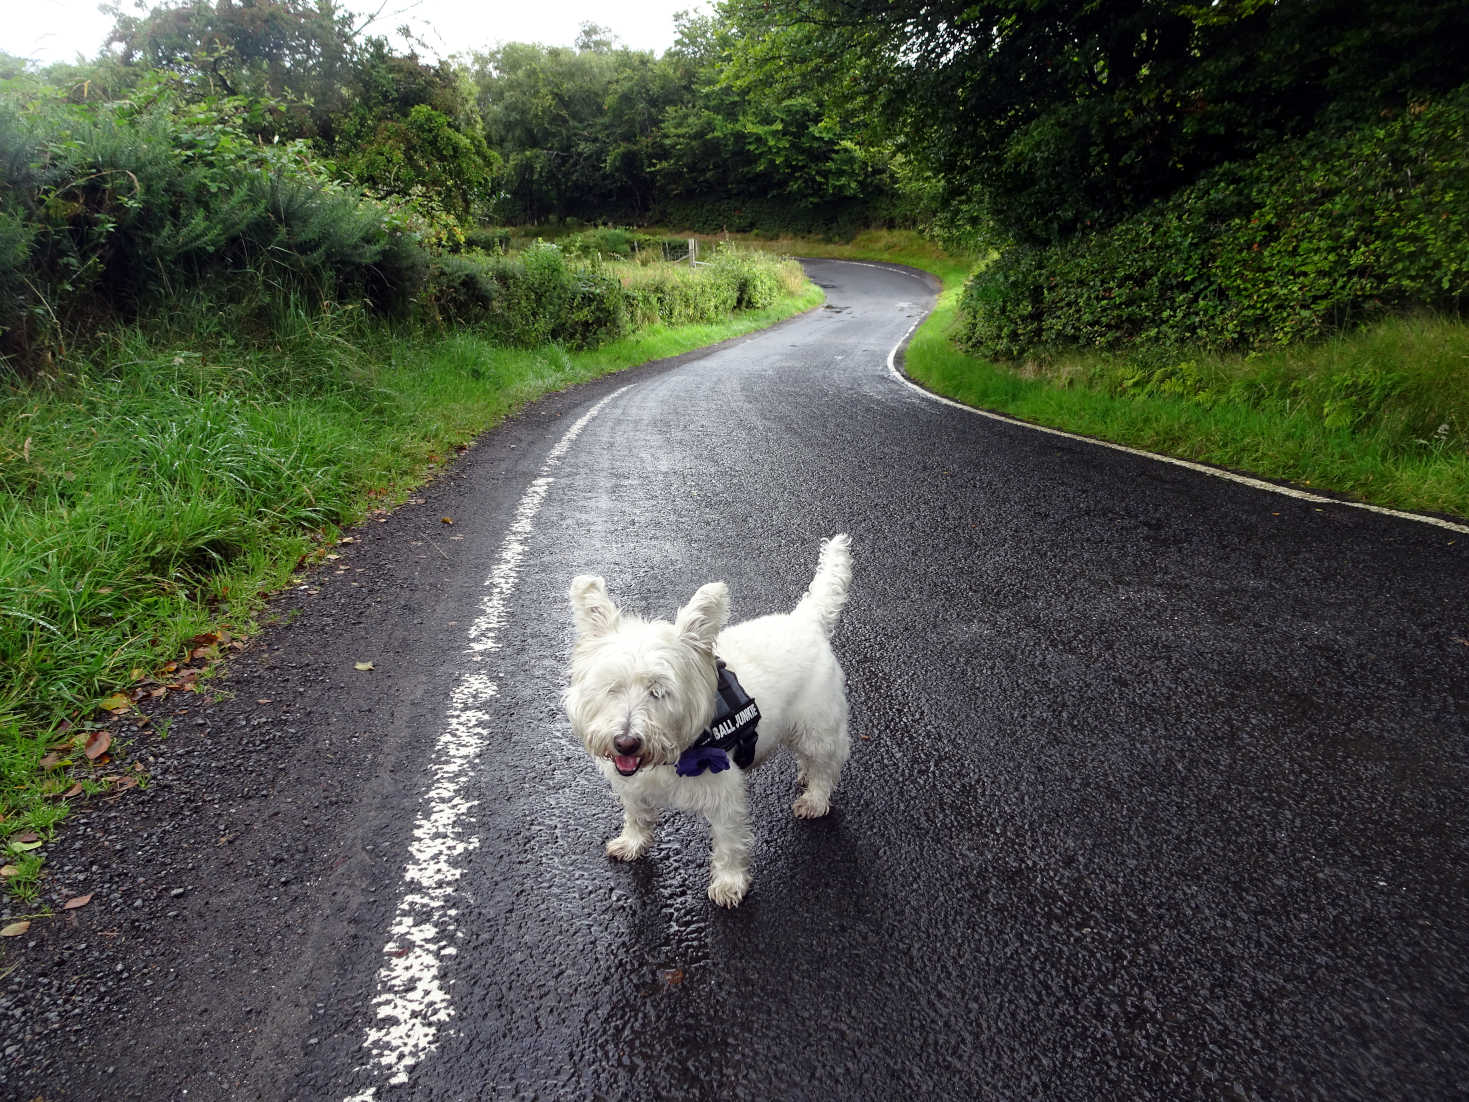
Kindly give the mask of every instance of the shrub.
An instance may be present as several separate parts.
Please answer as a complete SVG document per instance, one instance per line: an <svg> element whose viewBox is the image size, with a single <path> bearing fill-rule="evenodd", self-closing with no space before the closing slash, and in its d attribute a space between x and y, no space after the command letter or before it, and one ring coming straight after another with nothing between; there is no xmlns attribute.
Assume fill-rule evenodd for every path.
<svg viewBox="0 0 1469 1102"><path fill-rule="evenodd" d="M555 341L575 347L591 347L623 335L629 327L629 310L620 282L596 265L578 270L568 265L561 248L541 241L516 258L470 254L441 256L435 262L423 300L427 316L440 323L476 326L494 339L527 347Z"/></svg>
<svg viewBox="0 0 1469 1102"><path fill-rule="evenodd" d="M784 199L725 199L721 200L669 200L657 204L648 217L652 223L688 229L701 233L761 233L773 236L816 236L845 241L862 230L892 220L880 205L857 199L810 205L794 204Z"/></svg>
<svg viewBox="0 0 1469 1102"><path fill-rule="evenodd" d="M474 227L464 232L464 248L489 253L508 253L511 245L511 234L509 230L490 227Z"/></svg>
<svg viewBox="0 0 1469 1102"><path fill-rule="evenodd" d="M1300 341L1410 307L1460 311L1469 286L1469 159L1464 152L1469 129L1469 88L1371 125L1285 144L1246 162L1221 166L1185 190L1107 230L1049 247L1011 247L969 281L961 303L960 343L984 355L1011 359L1043 349L1070 346L1116 348L1132 344L1259 347Z"/></svg>
<svg viewBox="0 0 1469 1102"><path fill-rule="evenodd" d="M762 309L771 305L779 298L782 288L777 265L767 262L763 254L721 245L710 265L715 272L732 281L734 288L736 309Z"/></svg>
<svg viewBox="0 0 1469 1102"><path fill-rule="evenodd" d="M422 286L427 261L411 236L392 227L384 210L321 177L299 147L263 147L204 107L181 108L164 97L146 111L125 104L71 105L43 100L0 103L0 352L15 366L109 317L126 321L173 301L184 290L206 284L239 300L252 298L265 314L298 295L316 303L363 300L377 310L402 313Z"/></svg>
<svg viewBox="0 0 1469 1102"><path fill-rule="evenodd" d="M575 347L595 347L625 335L629 329L629 313L625 295L619 280L605 271L595 268L575 273L573 291L564 323L565 339Z"/></svg>
<svg viewBox="0 0 1469 1102"><path fill-rule="evenodd" d="M500 294L500 286L494 277L492 266L483 257L472 255L447 255L438 258L433 265L423 300L425 308L432 320L444 324L474 324L482 321L493 312Z"/></svg>

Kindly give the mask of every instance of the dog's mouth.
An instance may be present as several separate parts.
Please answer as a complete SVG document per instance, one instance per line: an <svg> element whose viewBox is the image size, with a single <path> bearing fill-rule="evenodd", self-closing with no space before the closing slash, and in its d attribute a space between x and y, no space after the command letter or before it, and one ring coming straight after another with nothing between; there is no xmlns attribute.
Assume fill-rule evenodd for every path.
<svg viewBox="0 0 1469 1102"><path fill-rule="evenodd" d="M620 755L613 755L611 760L619 774L623 776L632 776L637 772L643 763L641 757L634 755Z"/></svg>

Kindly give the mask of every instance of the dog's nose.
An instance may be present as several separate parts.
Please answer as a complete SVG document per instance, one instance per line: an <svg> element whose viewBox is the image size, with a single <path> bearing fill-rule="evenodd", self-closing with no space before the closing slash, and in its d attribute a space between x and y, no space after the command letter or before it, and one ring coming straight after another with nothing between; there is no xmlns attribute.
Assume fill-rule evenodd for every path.
<svg viewBox="0 0 1469 1102"><path fill-rule="evenodd" d="M620 735L614 739L614 748L619 754L628 755L634 754L641 748L641 741L638 737L630 735Z"/></svg>

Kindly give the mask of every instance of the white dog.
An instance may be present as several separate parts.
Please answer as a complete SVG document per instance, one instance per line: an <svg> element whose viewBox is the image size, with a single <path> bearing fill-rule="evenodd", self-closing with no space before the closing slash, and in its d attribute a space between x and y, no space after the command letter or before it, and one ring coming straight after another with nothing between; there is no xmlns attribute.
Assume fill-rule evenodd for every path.
<svg viewBox="0 0 1469 1102"><path fill-rule="evenodd" d="M701 812L711 823L713 850L709 897L720 906L736 907L748 891L751 844L744 769L761 764L777 747L788 746L796 753L803 792L792 806L797 817L823 817L850 748L844 677L828 641L846 599L851 570L848 536L839 534L823 544L815 578L792 613L762 617L725 628L729 612L728 588L722 581L702 586L671 623L624 614L612 602L601 577L578 575L569 588L577 633L564 705L574 731L608 779L625 808L622 832L605 845L609 856L628 861L641 857L650 843L660 807ZM723 677L725 664L737 681ZM758 708L753 734L748 722Z"/></svg>

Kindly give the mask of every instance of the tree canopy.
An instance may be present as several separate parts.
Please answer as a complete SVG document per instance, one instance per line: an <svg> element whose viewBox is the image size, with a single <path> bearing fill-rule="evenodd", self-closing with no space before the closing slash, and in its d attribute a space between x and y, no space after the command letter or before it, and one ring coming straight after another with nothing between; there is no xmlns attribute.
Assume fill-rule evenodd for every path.
<svg viewBox="0 0 1469 1102"><path fill-rule="evenodd" d="M936 0L728 0L720 9L737 34L733 78L743 86L794 89L818 87L865 112L874 128L868 139L890 142L938 178L949 201L976 202L1001 238L1050 242L1089 226L1109 223L1186 184L1212 165L1257 153L1282 137L1408 103L1416 95L1458 86L1469 72L1469 7L1451 0L1220 0L1211 4L1166 0Z"/></svg>

